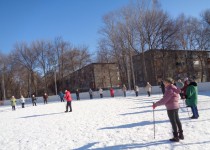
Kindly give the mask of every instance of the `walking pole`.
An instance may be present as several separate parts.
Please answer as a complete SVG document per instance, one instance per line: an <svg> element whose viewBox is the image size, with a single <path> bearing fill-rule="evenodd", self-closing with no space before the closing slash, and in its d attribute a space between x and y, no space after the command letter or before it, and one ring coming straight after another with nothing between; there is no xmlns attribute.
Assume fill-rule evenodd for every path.
<svg viewBox="0 0 210 150"><path fill-rule="evenodd" d="M155 138L155 119L154 108L153 111L153 118L154 130L154 140ZM154 101L153 104L154 106Z"/></svg>
<svg viewBox="0 0 210 150"><path fill-rule="evenodd" d="M189 118L190 116L188 109L188 108L184 102L184 101L183 99L183 104L186 108L188 113ZM186 102L186 99L185 100Z"/></svg>

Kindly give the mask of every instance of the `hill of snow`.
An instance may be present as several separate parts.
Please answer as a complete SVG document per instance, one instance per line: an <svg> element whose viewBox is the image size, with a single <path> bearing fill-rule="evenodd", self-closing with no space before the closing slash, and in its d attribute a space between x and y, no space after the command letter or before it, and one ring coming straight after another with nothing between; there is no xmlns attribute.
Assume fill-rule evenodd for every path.
<svg viewBox="0 0 210 150"><path fill-rule="evenodd" d="M181 107L179 113L183 127L185 139L177 143L173 143L168 140L172 137L172 132L171 125L168 118L165 106L157 107L155 110L155 130L156 132L154 140L154 128L152 103L160 99L163 96L159 94L149 97L142 95L136 97L132 94L125 98L124 97L106 98L99 99L74 101L72 102L73 112L64 113L66 103L56 102L52 102L45 105L39 102L36 107L28 103L24 109L17 105L16 111L11 111L11 106L0 106L0 150L85 150L90 149L97 150L106 149L110 150L129 149L138 149L158 150L171 149L180 150L187 149L192 150L196 149L209 150L210 144L210 92L200 92L198 99L198 107L200 118L192 120L188 117L192 115L190 109L185 107L184 103L180 99L180 105Z"/></svg>

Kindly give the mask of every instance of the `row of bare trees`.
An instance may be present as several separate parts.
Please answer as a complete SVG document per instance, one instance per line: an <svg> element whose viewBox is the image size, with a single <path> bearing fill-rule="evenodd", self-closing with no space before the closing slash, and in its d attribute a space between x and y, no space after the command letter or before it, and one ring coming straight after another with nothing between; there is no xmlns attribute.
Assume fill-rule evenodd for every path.
<svg viewBox="0 0 210 150"><path fill-rule="evenodd" d="M6 56L0 53L0 68L1 82L0 80L1 87L0 98L4 99L14 95L19 98L21 94L25 96L29 97L33 94L40 95L47 91L50 94L57 94L57 90L61 90L64 86L65 82L65 77L76 70L83 67L91 62L91 55L89 51L88 52L88 47L83 45L75 47L70 43L64 40L60 37L59 37L52 41L40 40L35 41L31 43L18 43L14 46L14 50L10 54Z"/></svg>
<svg viewBox="0 0 210 150"><path fill-rule="evenodd" d="M162 9L160 3L156 0L151 1L141 0L137 0L132 2L119 10L106 14L103 18L104 25L99 31L101 38L98 45L97 60L100 62L115 62L119 64L121 79L123 83L127 85L131 88L135 85L135 80L133 67L132 62L132 56L141 53L143 57L141 63L143 67L144 81L147 81L147 72L152 70L155 75L155 70L150 68L146 68L145 61L144 52L152 49L171 50L210 50L210 10L206 10L202 12L200 18L191 17L187 17L183 14L175 18L173 18L166 12ZM163 69L163 75L167 71Z"/></svg>

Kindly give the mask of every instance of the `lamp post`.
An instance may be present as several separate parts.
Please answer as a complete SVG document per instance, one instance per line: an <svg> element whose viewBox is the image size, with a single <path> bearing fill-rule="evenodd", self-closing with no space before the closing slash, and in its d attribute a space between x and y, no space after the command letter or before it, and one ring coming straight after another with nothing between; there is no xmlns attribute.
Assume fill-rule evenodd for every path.
<svg viewBox="0 0 210 150"><path fill-rule="evenodd" d="M57 81L56 74L56 65L54 65L54 79L55 89L55 93L57 96L57 84L56 79Z"/></svg>
<svg viewBox="0 0 210 150"><path fill-rule="evenodd" d="M3 62L2 67L2 86L3 96L3 100L7 99L6 98L5 89L4 76L4 70L5 66Z"/></svg>

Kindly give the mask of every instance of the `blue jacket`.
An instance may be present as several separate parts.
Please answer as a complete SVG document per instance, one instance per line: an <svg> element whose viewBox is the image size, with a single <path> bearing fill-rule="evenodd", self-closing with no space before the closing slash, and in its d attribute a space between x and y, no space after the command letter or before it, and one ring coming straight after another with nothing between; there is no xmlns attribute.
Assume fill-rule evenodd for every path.
<svg viewBox="0 0 210 150"><path fill-rule="evenodd" d="M64 98L64 94L61 92L59 92L58 96L59 94L60 98Z"/></svg>

